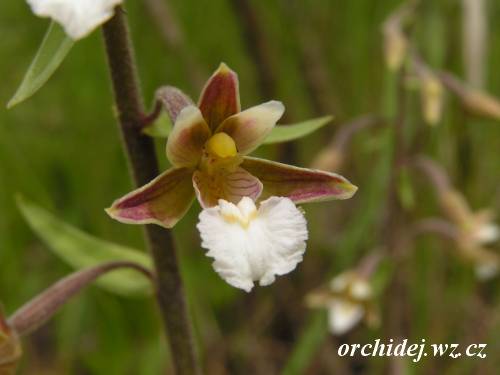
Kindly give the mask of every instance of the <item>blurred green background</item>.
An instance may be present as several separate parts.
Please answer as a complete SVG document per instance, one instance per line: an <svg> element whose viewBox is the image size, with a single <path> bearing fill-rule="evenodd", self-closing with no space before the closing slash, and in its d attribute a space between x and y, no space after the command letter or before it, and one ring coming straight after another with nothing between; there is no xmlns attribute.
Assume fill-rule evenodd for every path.
<svg viewBox="0 0 500 375"><path fill-rule="evenodd" d="M140 228L122 225L110 219L102 210L114 200L132 187L118 136L102 40L99 30L76 44L56 74L33 98L8 111L4 107L18 86L48 26L48 21L34 16L25 1L1 1L0 6L0 104L0 299L8 313L71 270L44 246L23 221L13 199L19 192L73 225L100 237L144 250ZM381 24L401 2L396 0L363 0L249 1L266 53L272 84L261 84L262 77L240 16L241 2L228 0L168 1L169 11L184 36L180 44L167 43L149 10L150 0L126 2L145 102L150 105L156 87L165 84L175 85L197 99L201 83L223 60L239 74L243 109L273 98L285 102L288 123L331 113L336 116L334 123L293 145L295 164L307 167L341 124L361 114L392 115L387 98L395 93L387 84ZM361 188L353 200L305 206L311 234L305 259L292 274L280 278L270 287L255 289L250 295L227 286L214 271L200 246L195 224L199 208L198 203L174 230L203 363L208 373L279 374L296 348L301 345L300 373L385 373L388 359L338 358L335 348L342 342L362 343L388 335L385 322L376 330L362 326L341 341L325 333L324 315L318 318L304 304L304 294L328 280L331 275L353 265L385 240L377 233L383 221L388 176L380 162L386 145L383 130L371 129L357 134L349 149L341 173ZM156 374L169 372L169 361L154 302L147 299L123 299L91 286L37 333L23 341L25 355L19 370L20 374ZM428 358L418 364L404 362L399 373L442 374L494 374L500 366L499 277L484 284L475 280L469 265L451 255L453 245L428 236L406 255L403 277L406 286L403 298L408 325L402 334L414 342L488 342L488 358ZM464 193L473 207L500 209L500 121L469 117L457 101L448 96L443 119L435 128L426 128L424 152L444 164L456 187ZM412 29L414 45L430 65L464 77L461 0L423 0ZM487 2L487 52L484 60L485 90L500 97L500 23L495 22L500 12L500 2L491 0ZM433 192L421 178L414 179L416 200L409 217L440 216ZM322 95L313 97L306 72L319 59L326 72ZM407 120L413 130L423 126L418 93L410 91L407 100ZM280 158L284 147L266 145L258 153L270 158ZM164 141L158 140L158 155L165 168ZM383 312L391 292L378 302ZM308 326L310 342L300 340Z"/></svg>

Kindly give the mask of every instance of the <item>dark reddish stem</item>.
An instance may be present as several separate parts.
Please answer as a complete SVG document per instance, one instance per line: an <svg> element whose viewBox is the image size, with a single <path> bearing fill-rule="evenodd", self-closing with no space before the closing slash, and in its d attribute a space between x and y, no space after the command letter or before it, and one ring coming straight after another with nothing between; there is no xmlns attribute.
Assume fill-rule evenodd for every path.
<svg viewBox="0 0 500 375"><path fill-rule="evenodd" d="M7 323L20 335L25 335L34 331L46 322L67 302L84 288L89 285L102 275L114 270L126 268L133 269L143 274L154 282L154 277L149 270L135 263L118 261L103 264L76 272L62 279L28 302L15 312Z"/></svg>
<svg viewBox="0 0 500 375"><path fill-rule="evenodd" d="M141 133L144 117L144 113L128 28L125 15L122 8L118 7L114 16L104 25L103 30L106 49L121 133L135 186L139 187L150 181L159 174L158 165L153 140ZM200 374L183 285L178 264L175 246L171 231L165 229L155 225L145 225L145 234L147 243L153 258L156 272L158 302L162 317L170 343L174 367L177 374Z"/></svg>

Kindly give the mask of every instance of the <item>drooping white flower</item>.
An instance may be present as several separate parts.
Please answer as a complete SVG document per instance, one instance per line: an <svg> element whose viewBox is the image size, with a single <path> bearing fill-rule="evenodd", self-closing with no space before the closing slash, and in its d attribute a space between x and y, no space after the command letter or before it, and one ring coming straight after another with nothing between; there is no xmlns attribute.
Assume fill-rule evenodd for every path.
<svg viewBox="0 0 500 375"><path fill-rule="evenodd" d="M277 275L284 275L294 270L298 263L302 261L308 235L306 219L303 214L289 198L277 197L272 197L262 202L258 210L252 199L244 196L237 205L220 199L218 205L204 210L200 213L198 227L202 240L202 246L208 250L207 256L214 258L213 266L215 270L226 282L235 287L243 289L248 292L252 289L257 280L262 287L271 284Z"/></svg>
<svg viewBox="0 0 500 375"><path fill-rule="evenodd" d="M475 240L480 244L489 244L497 241L500 237L500 229L495 223L489 222L479 226L476 229L473 235Z"/></svg>
<svg viewBox="0 0 500 375"><path fill-rule="evenodd" d="M365 303L371 299L372 295L372 289L368 281L360 277L355 272L345 272L333 279L330 284L332 294L338 296L330 301L328 308L329 324L331 332L337 335L341 335L349 331L362 320L366 313L366 308Z"/></svg>
<svg viewBox="0 0 500 375"><path fill-rule="evenodd" d="M66 33L74 40L80 39L86 36L95 29L113 16L115 6L121 3L124 0L27 0L33 11L37 16L51 18L58 23L62 25Z"/></svg>
<svg viewBox="0 0 500 375"><path fill-rule="evenodd" d="M498 274L499 270L499 265L498 263L493 261L494 262L478 262L475 267L475 273L478 279L482 281L485 281L490 279L494 277Z"/></svg>
<svg viewBox="0 0 500 375"><path fill-rule="evenodd" d="M350 330L361 321L365 313L363 306L359 304L350 302L347 300L335 299L331 301L328 311L328 319L330 330L334 335L342 335Z"/></svg>
<svg viewBox="0 0 500 375"><path fill-rule="evenodd" d="M320 291L312 292L308 297L308 304L312 307L321 307L327 309L330 332L335 335L343 335L349 331L364 319L371 323L376 322L376 315L373 310L372 306L373 292L371 285L366 278L361 276L357 271L346 271L331 280L326 290L322 288Z"/></svg>

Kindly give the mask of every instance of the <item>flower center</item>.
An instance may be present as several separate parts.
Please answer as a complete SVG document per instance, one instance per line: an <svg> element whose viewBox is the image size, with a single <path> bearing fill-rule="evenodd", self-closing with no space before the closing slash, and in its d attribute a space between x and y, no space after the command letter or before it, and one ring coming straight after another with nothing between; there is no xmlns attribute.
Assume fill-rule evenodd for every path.
<svg viewBox="0 0 500 375"><path fill-rule="evenodd" d="M214 188L218 188L220 184L219 184L218 180L224 177L227 173L235 171L243 160L241 156L238 153L234 140L226 133L221 132L215 134L205 142L203 155L199 164L198 169L212 176Z"/></svg>
<svg viewBox="0 0 500 375"><path fill-rule="evenodd" d="M228 202L223 206L222 206L220 211L221 215L227 223L237 223L241 226L246 229L249 225L251 221L257 217L258 213L256 206L252 199L248 197L244 197L237 205Z"/></svg>
<svg viewBox="0 0 500 375"><path fill-rule="evenodd" d="M224 158L233 157L237 155L237 150L236 145L233 139L226 133L221 132L213 135L206 143L206 150L211 154L219 158Z"/></svg>

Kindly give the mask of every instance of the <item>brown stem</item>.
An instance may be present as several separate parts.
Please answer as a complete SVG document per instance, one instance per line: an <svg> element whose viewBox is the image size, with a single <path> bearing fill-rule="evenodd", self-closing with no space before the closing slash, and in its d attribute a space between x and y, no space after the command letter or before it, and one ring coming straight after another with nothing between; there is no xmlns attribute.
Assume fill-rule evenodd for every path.
<svg viewBox="0 0 500 375"><path fill-rule="evenodd" d="M111 271L122 268L130 268L140 272L153 281L154 278L150 271L138 264L130 262L110 262L90 268L78 271L62 279L28 302L14 313L8 322L9 326L13 328L18 335L26 335L32 332L38 328L51 318L60 308L85 287L89 285L99 277Z"/></svg>
<svg viewBox="0 0 500 375"><path fill-rule="evenodd" d="M414 166L421 170L426 176L431 184L435 187L436 191L440 196L444 194L452 189L450 182L447 175L443 169L435 162L429 158L424 156L417 156L414 161Z"/></svg>
<svg viewBox="0 0 500 375"><path fill-rule="evenodd" d="M375 249L373 252L363 258L359 263L357 269L358 275L366 279L371 278L377 269L383 257L382 253L381 253L380 249Z"/></svg>
<svg viewBox="0 0 500 375"><path fill-rule="evenodd" d="M459 239L459 233L457 229L454 225L447 221L443 219L439 218L427 218L419 221L413 225L413 237L424 234L429 233L433 233L438 234L446 238L456 241Z"/></svg>
<svg viewBox="0 0 500 375"><path fill-rule="evenodd" d="M143 117L143 109L128 28L123 10L119 7L112 19L105 24L103 28L105 43L122 138L135 185L140 186L150 181L159 174L153 139L141 134L141 125ZM191 326L173 239L170 231L155 225L145 225L145 232L146 239L154 261L157 281L157 294L159 306L169 339L175 371L179 374L196 374L200 372L196 356Z"/></svg>

